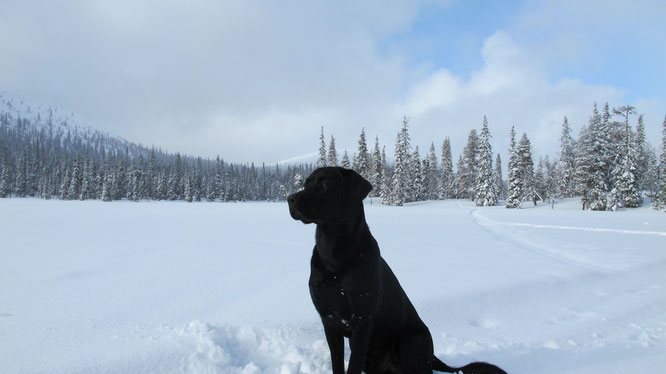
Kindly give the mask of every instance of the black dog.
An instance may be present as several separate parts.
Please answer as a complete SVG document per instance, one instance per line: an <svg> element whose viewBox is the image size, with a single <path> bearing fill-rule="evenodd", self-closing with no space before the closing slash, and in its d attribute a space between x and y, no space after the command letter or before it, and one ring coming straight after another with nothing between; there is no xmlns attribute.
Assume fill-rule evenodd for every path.
<svg viewBox="0 0 666 374"><path fill-rule="evenodd" d="M490 364L477 362L458 368L449 367L434 356L432 338L427 327L422 321L392 271L380 255L379 248L366 223L362 201L372 189L371 184L353 170L334 167L316 169L307 179L303 190L288 197L290 214L296 220L317 225L315 246L311 260L310 291L313 302L322 320L331 355L333 374L344 374L344 336L350 339L351 356L347 373L398 373L413 374L430 373L434 370L453 373L461 370L465 374L506 374L502 369Z"/></svg>

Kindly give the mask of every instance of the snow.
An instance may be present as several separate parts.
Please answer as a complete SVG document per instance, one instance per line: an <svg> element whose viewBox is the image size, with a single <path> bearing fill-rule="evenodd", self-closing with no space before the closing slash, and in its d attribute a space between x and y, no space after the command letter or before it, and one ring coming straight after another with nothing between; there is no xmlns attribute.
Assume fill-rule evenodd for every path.
<svg viewBox="0 0 666 374"><path fill-rule="evenodd" d="M290 219L285 203L224 203L63 201L13 198L0 201L0 373L145 372L174 373L330 373L329 355L319 320L310 301L307 282L315 229ZM482 359L497 364L510 373L659 373L666 364L666 214L645 207L617 212L581 211L577 200L566 200L554 206L524 204L522 209L477 206L468 201L423 202L397 207L383 206L366 202L366 216L384 256L432 332L437 355L452 366Z"/></svg>

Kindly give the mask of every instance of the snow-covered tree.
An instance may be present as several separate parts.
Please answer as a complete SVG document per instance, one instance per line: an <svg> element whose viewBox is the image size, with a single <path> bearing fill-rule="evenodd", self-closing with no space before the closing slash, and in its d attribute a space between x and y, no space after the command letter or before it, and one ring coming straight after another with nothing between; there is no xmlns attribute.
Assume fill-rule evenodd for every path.
<svg viewBox="0 0 666 374"><path fill-rule="evenodd" d="M497 188L493 173L492 158L493 153L490 143L490 134L488 126L488 121L484 114L480 140L479 138L478 161L478 165L476 173L475 190L475 200L477 206L493 206L497 204L498 198Z"/></svg>
<svg viewBox="0 0 666 374"><path fill-rule="evenodd" d="M566 116L565 115L562 126L562 134L560 140L560 159L559 164L560 172L559 189L561 192L563 197L573 197L575 194L575 187L574 180L576 163L575 156L575 150L576 144L571 135L571 129Z"/></svg>
<svg viewBox="0 0 666 374"><path fill-rule="evenodd" d="M643 114L639 114L636 130L636 135L634 138L635 162L636 172L636 176L638 179L638 187L640 191L646 190L650 189L649 166L650 168L650 155L646 140L644 118Z"/></svg>
<svg viewBox="0 0 666 374"><path fill-rule="evenodd" d="M335 144L335 139L332 135L329 144L327 159L327 165L335 167L338 166L338 159L337 152Z"/></svg>
<svg viewBox="0 0 666 374"><path fill-rule="evenodd" d="M371 173L369 181L373 186L373 190L369 193L374 197L378 197L382 195L382 186L384 171L386 167L382 158L382 154L380 150L379 145L378 137L376 137L373 152L371 158Z"/></svg>
<svg viewBox="0 0 666 374"><path fill-rule="evenodd" d="M518 166L520 170L520 176L522 180L523 188L524 188L523 193L522 201L532 200L536 206L537 196L535 191L534 180L534 166L532 158L531 143L524 132L517 146Z"/></svg>
<svg viewBox="0 0 666 374"><path fill-rule="evenodd" d="M350 159L346 150L345 149L341 163L341 167L348 169L352 168L351 167L351 164Z"/></svg>
<svg viewBox="0 0 666 374"><path fill-rule="evenodd" d="M362 128L358 143L358 152L353 162L352 168L356 171L363 177L366 179L370 178L371 171L370 162L370 156L369 156L364 128Z"/></svg>
<svg viewBox="0 0 666 374"><path fill-rule="evenodd" d="M320 139L319 156L317 160L316 165L317 168L321 167L325 167L327 164L327 156L325 140L324 135L324 129L322 125L320 133Z"/></svg>
<svg viewBox="0 0 666 374"><path fill-rule="evenodd" d="M448 199L453 197L453 189L455 178L453 171L452 155L451 151L450 140L447 136L442 143L441 168L441 172L439 182L438 199Z"/></svg>
<svg viewBox="0 0 666 374"><path fill-rule="evenodd" d="M469 134L467 143L462 154L462 168L457 171L460 184L458 187L458 198L465 198L474 200L475 194L476 177L478 168L479 146L479 139L476 130L472 129Z"/></svg>
<svg viewBox="0 0 666 374"><path fill-rule="evenodd" d="M293 180L293 191L296 192L301 191L303 188L304 183L303 182L303 177L299 172L295 173Z"/></svg>
<svg viewBox="0 0 666 374"><path fill-rule="evenodd" d="M423 168L425 192L425 198L428 200L436 200L438 197L438 187L439 177L437 157L435 149L434 143L431 144L427 158L423 161Z"/></svg>
<svg viewBox="0 0 666 374"><path fill-rule="evenodd" d="M513 125L510 132L510 147L508 151L509 153L507 187L507 197L505 207L508 208L520 208L523 200L524 190L523 179L520 172L518 152L515 139L515 129Z"/></svg>
<svg viewBox="0 0 666 374"><path fill-rule="evenodd" d="M501 157L499 153L497 153L495 164L494 177L496 185L498 199L503 199L505 195L503 179L502 166L502 162Z"/></svg>
<svg viewBox="0 0 666 374"><path fill-rule="evenodd" d="M402 206L405 202L409 201L409 197L411 193L411 185L410 178L411 172L409 162L410 164L410 140L408 130L408 121L407 117L404 117L401 131L397 135L395 150L395 161L391 185L391 189L392 195L391 199L392 205Z"/></svg>
<svg viewBox="0 0 666 374"><path fill-rule="evenodd" d="M606 159L608 142L602 130L602 122L595 103L592 116L590 118L588 126L583 128L577 144L576 156L576 168L575 181L577 191L581 196L582 209L597 210L605 210L607 205L606 195L608 188L606 181L606 177L607 163Z"/></svg>
<svg viewBox="0 0 666 374"><path fill-rule="evenodd" d="M422 201L426 199L425 194L424 172L423 167L420 156L418 146L416 146L410 160L410 169L412 173L412 177L410 178L411 184L411 189L410 187L411 194L409 197L409 201Z"/></svg>
<svg viewBox="0 0 666 374"><path fill-rule="evenodd" d="M666 115L662 125L662 135L661 154L659 167L658 188L653 199L653 209L662 209L666 208Z"/></svg>

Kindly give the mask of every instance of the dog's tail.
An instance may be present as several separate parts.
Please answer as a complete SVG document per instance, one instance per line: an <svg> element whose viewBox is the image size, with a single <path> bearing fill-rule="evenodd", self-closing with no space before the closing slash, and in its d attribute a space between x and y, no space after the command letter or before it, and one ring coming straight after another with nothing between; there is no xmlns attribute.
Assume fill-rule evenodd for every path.
<svg viewBox="0 0 666 374"><path fill-rule="evenodd" d="M464 366L455 368L456 367L451 367L444 363L435 356L433 359L433 369L437 371L449 373L456 373L460 372L464 374L507 374L504 370L494 365L482 362L474 362Z"/></svg>

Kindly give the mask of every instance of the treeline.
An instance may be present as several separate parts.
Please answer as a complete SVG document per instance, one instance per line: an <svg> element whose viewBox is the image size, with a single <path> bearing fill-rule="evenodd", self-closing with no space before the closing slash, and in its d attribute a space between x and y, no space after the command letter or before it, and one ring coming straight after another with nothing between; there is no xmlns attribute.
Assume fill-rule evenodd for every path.
<svg viewBox="0 0 666 374"><path fill-rule="evenodd" d="M313 171L313 165L304 164L285 167L226 163L219 157L214 160L178 154L171 154L155 148L147 148L101 132L77 127L49 116L45 119L38 117L29 120L3 111L0 115L0 197L25 196L38 197L46 199L79 200L94 199L108 201L127 199L132 201L145 200L225 201L282 200L297 188L292 182Z"/></svg>
<svg viewBox="0 0 666 374"><path fill-rule="evenodd" d="M320 166L341 166L354 169L371 182L374 188L370 195L381 198L382 204L399 205L416 201L446 199L470 199L480 206L498 205L502 200L507 208L520 208L525 202L554 201L558 198L580 196L582 209L611 210L640 206L644 195L651 196L656 209L666 207L666 118L659 161L654 149L646 141L643 115L638 115L634 128L633 124L636 109L628 105L611 109L607 103L600 114L595 103L588 124L582 127L578 139L574 139L567 117L563 119L559 156L534 159L530 142L526 132L517 141L515 129L511 128L507 176L503 181L501 153L493 153L488 120L484 115L480 131L472 129L454 170L450 139L443 140L439 157L433 142L423 158L418 147L411 148L409 133L409 120L404 118L394 146L392 163L387 162L386 149L375 136L374 148L369 149L364 128L360 134L357 153L338 156L333 135L327 146L322 126L320 137L319 157L315 165L307 163L286 166L225 163L219 156L214 160L165 152L158 148L149 148L97 131L70 125L64 120L55 119L51 113L45 117L23 118L8 111L0 112L0 197L27 196L68 200L105 200L266 201L284 200L286 196L302 187L304 177Z"/></svg>
<svg viewBox="0 0 666 374"><path fill-rule="evenodd" d="M492 153L491 138L487 117L483 117L480 133L475 129L470 131L466 145L458 158L454 172L449 138L444 139L439 158L432 143L425 157L421 157L418 146L412 149L410 144L408 118L403 118L402 128L397 135L394 150L394 163L390 166L386 160L386 147L381 147L376 137L373 151L368 151L365 130L361 131L357 153L350 157L346 151L340 162L335 145L335 139L332 135L327 147L322 127L317 166L341 166L355 169L374 185L371 196L380 197L384 205L402 205L408 202L441 199L470 199L480 206L494 206L504 199L506 208L519 208L526 202L550 201L554 203L555 199L581 196L581 209L598 210L615 210L640 206L645 195L652 197L654 207L662 210L666 205L666 118L659 161L654 150L646 140L643 116L639 114L635 128L630 123L636 112L635 107L625 106L611 109L607 102L601 114L595 104L588 124L581 129L578 139L574 139L568 119L564 116L560 141L561 151L557 157L540 157L535 166L530 140L525 132L517 142L515 128L511 128L507 180L503 180L501 155Z"/></svg>

